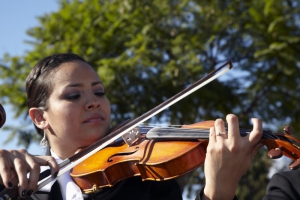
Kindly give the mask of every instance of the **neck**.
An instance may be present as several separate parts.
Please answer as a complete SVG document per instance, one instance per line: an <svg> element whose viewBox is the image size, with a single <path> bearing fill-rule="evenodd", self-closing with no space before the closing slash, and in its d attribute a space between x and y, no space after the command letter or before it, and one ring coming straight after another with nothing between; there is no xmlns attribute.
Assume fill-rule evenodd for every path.
<svg viewBox="0 0 300 200"><path fill-rule="evenodd" d="M78 149L74 147L76 146L71 144L69 145L64 143L66 142L60 142L56 141L54 142L50 141L52 151L55 152L55 153L59 158L63 160L68 158L74 155Z"/></svg>

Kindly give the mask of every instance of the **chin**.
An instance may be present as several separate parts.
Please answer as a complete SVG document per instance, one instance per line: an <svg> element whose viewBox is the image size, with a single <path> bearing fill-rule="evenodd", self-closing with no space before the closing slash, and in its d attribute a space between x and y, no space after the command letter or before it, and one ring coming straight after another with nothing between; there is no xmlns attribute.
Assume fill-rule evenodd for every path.
<svg viewBox="0 0 300 200"><path fill-rule="evenodd" d="M85 138L83 138L83 142L85 140L88 145L90 145L98 141L105 136L97 134L95 134L93 135L90 135Z"/></svg>

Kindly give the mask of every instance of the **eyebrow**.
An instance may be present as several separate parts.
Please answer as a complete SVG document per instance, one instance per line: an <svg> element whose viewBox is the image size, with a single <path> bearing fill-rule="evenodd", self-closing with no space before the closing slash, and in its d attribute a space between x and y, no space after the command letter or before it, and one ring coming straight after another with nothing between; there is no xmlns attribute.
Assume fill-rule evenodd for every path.
<svg viewBox="0 0 300 200"><path fill-rule="evenodd" d="M81 83L73 83L75 84L70 84L66 86L68 87L79 87L84 85ZM100 81L96 81L98 82L92 82L92 84L90 85L94 86L100 84L104 84Z"/></svg>

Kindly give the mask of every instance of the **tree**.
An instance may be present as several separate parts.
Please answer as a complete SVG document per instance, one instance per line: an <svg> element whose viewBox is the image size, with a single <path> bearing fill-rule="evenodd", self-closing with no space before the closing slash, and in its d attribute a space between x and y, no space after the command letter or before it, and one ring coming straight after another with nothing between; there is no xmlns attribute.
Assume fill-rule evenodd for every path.
<svg viewBox="0 0 300 200"><path fill-rule="evenodd" d="M26 76L34 64L43 57L60 52L72 52L80 55L90 62L102 79L106 87L106 93L112 104L112 120L115 125L127 118L133 119L164 101L213 70L215 66L231 59L234 63L235 69L226 78L216 80L168 109L150 121L169 122L176 124L188 124L197 121L225 118L225 114L234 113L238 115L242 126L249 126L251 117L260 117L273 131L288 123L296 129L300 127L296 120L299 118L299 103L300 95L297 91L299 83L299 39L299 1L279 0L209 1L144 0L106 1L101 0L81 1L77 0L71 1L61 0L59 11L39 17L40 25L29 29L27 33L33 38L29 43L33 46L33 50L27 53L24 57L4 55L0 69L0 77L2 81L0 88L1 101L12 105L17 117L22 116L28 121L24 84ZM264 190L267 182L266 173L270 165L268 159L262 162L261 157L254 162L263 164L254 164L249 173L253 175L253 171L260 172L255 178L244 177L251 180L252 187L247 191L239 189L238 194L245 199L252 199L253 191ZM20 136L20 141L27 145L37 139L31 125L28 129L17 127L6 127L12 130L11 137ZM240 188L245 188L251 183L242 180ZM259 192L257 199L261 198L264 192ZM262 180L259 184L253 181Z"/></svg>

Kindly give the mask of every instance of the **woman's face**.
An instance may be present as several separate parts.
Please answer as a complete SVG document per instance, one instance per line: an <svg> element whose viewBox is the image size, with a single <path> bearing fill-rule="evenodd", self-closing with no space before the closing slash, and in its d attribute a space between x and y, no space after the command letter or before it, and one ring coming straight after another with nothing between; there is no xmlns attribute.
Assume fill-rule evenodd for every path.
<svg viewBox="0 0 300 200"><path fill-rule="evenodd" d="M44 117L48 124L47 130L51 133L47 135L53 148L54 147L69 149L77 149L88 146L103 137L108 133L110 122L110 104L104 93L104 87L98 75L91 66L84 62L80 61L74 61L72 62L64 63L58 67L51 77L51 83L53 87L53 90L47 102L47 109L44 113Z"/></svg>

